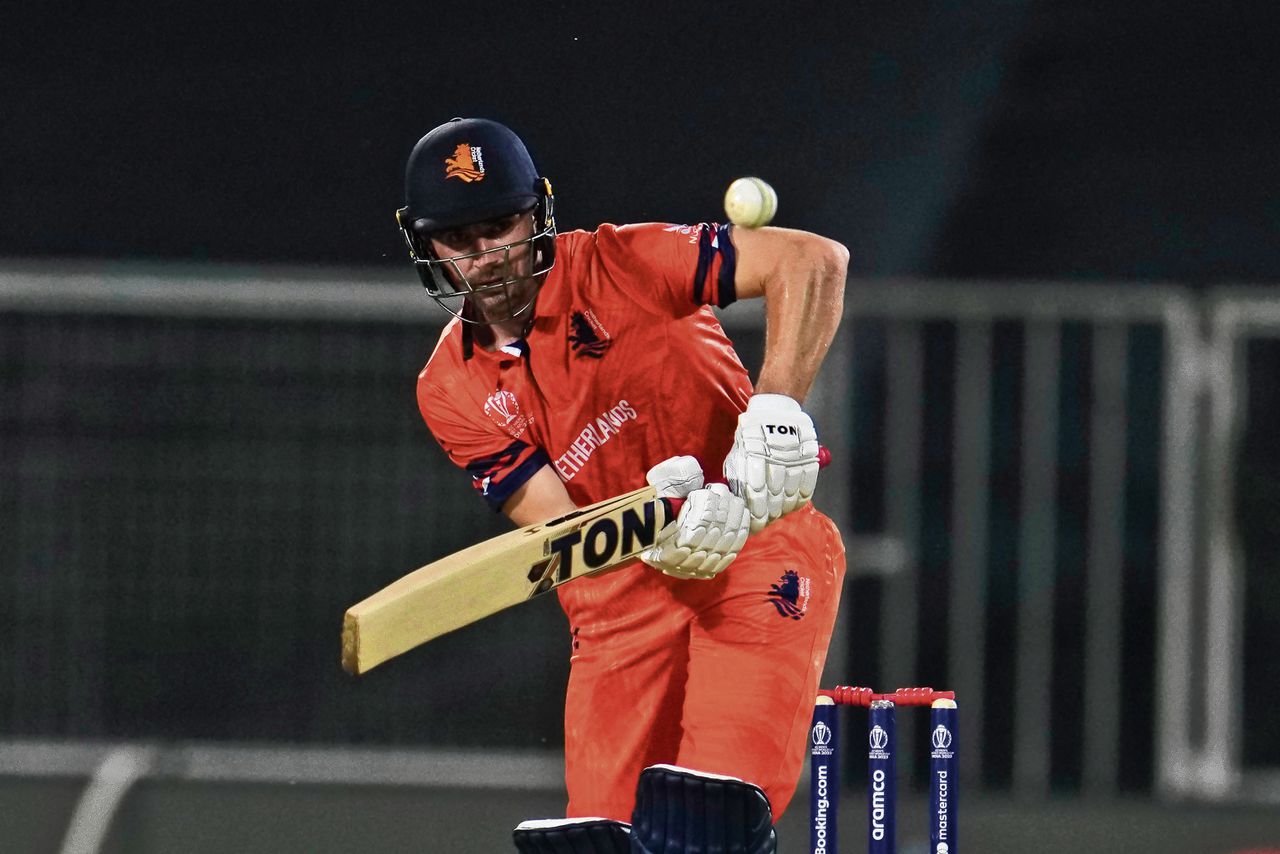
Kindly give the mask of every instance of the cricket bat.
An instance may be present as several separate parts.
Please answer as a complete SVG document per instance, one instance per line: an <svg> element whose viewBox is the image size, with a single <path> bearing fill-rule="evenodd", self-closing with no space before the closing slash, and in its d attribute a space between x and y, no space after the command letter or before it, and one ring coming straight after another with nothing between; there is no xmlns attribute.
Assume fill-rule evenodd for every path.
<svg viewBox="0 0 1280 854"><path fill-rule="evenodd" d="M550 591L574 579L605 571L634 557L653 544L659 531L677 516L681 500L655 498L655 489L649 486L584 507L566 515L497 536L415 570L347 610L342 631L342 667L353 675L363 674L382 663L413 648L459 628Z"/></svg>

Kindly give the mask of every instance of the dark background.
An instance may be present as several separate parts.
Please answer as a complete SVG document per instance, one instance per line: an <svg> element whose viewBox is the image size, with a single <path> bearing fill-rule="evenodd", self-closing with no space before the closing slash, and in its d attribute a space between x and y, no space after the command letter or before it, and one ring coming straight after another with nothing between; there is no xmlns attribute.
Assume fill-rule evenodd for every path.
<svg viewBox="0 0 1280 854"><path fill-rule="evenodd" d="M380 4L28 4L5 17L0 64L0 257L88 261L167 261L381 268L417 288L391 214L402 202L403 160L420 135L455 114L495 117L520 132L555 189L561 228L590 228L603 221L718 219L725 185L743 173L766 177L781 195L777 224L827 233L851 247L853 277L1057 280L1203 285L1280 282L1280 4L1065 0L912 3ZM502 526L479 511L422 430L407 389L435 334L388 324L386 329L274 322L0 316L0 381L57 388L18 419L0 409L0 449L51 467L18 486L0 485L0 509L25 525L0 551L13 570L0 614L65 645L28 666L0 665L1 685L26 685L3 707L6 734L471 744L490 735L446 714L440 683L464 697L487 689L464 664L487 635L475 627L354 684L336 671L335 613L430 552L459 547ZM1250 351L1251 417L1239 502L1250 563L1250 645L1257 674L1275 670L1261 651L1280 629L1270 561L1277 552L1273 382L1276 347L1256 346ZM555 705L525 706L563 676L562 648L552 640L510 670L516 682L482 715L523 722L502 735L521 748L559 739ZM1133 629L1151 652L1155 489L1150 479L1136 488ZM1140 391L1130 464L1141 477L1154 471L1155 386ZM69 555L92 555L85 581L68 581L84 612L47 609L38 590L58 584ZM442 536L423 546L422 513L449 477L459 504L436 518ZM1126 788L1150 783L1149 744L1136 737L1126 748ZM552 604L514 616L511 633L538 636L560 625ZM1134 336L1134 378L1159 358L1160 339ZM392 549L361 520L376 519L413 535ZM66 689L61 678L101 667L124 676ZM993 744L994 784L1007 784L1006 751ZM344 577L321 590L313 581L319 563ZM1249 720L1262 721L1274 703L1255 693ZM51 450L59 437L78 444L82 459ZM201 479L208 489L193 496L173 472ZM1150 665L1136 688L1150 713ZM1258 755L1280 757L1280 742L1264 736ZM950 351L931 345L930 364L941 368ZM215 575L229 565L244 571L222 586ZM245 661L245 625L261 653ZM1079 769L1055 767L1058 779L1073 784ZM123 492L147 499L121 508ZM81 349L61 343L70 326Z"/></svg>
<svg viewBox="0 0 1280 854"><path fill-rule="evenodd" d="M1233 3L1074 0L980 0L976 2L735 4L688 3L309 4L42 3L7 13L0 63L0 107L7 126L0 143L0 254L391 265L403 257L391 213L400 203L402 161L423 132L456 114L496 117L523 134L558 193L562 227L592 227L602 221L693 220L719 217L722 188L738 174L760 174L776 185L782 202L777 223L832 234L852 248L854 274L1271 282L1280 274L1278 130L1280 5L1262 0Z"/></svg>

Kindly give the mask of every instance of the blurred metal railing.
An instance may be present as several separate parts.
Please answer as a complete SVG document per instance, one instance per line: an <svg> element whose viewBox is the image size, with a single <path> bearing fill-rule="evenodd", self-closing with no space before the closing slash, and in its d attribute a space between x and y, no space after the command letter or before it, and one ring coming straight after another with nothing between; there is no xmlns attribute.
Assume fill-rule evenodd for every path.
<svg viewBox="0 0 1280 854"><path fill-rule="evenodd" d="M338 674L336 628L341 606L422 561L502 528L482 515L415 419L411 381L444 318L401 274L32 263L0 266L0 617L25 639L0 667L0 738L248 739L304 742L524 746L555 741L562 665L553 633L541 651L527 637L561 630L559 614L531 606L485 626L486 669L463 665L481 634L450 637L384 675L354 684ZM1162 793L1218 797L1269 790L1241 782L1239 707L1215 701L1239 689L1239 565L1231 544L1231 488L1242 374L1234 355L1242 336L1280 330L1280 310L1268 295L1222 295L1205 327L1198 301L1180 287L900 282L850 283L845 322L807 404L837 462L824 476L818 502L844 529L852 568L826 681L948 684L966 698L966 776L1034 798L1056 784L1102 794L1152 775ZM749 367L758 362L764 313L748 304L721 315ZM180 688L230 689L225 708L195 709ZM450 696L473 691L490 701L465 722L451 713ZM492 693L506 650L523 661L523 672ZM243 393L246 411L226 412Z"/></svg>
<svg viewBox="0 0 1280 854"><path fill-rule="evenodd" d="M1162 371L1183 360L1182 343L1198 324L1188 293L1176 287L892 282L853 286L848 293L848 336L878 327L879 352L859 353L882 361L884 377L883 476L877 479L885 534L903 541L908 566L883 580L877 684L907 684L928 669L966 698L966 774L976 781L988 777L986 736L1003 734L983 721L1004 720L1011 736L1003 751L1011 785L1021 795L1033 797L1049 793L1055 729L1055 703L1080 707L1074 750L1081 788L1098 793L1114 790L1120 782L1121 717L1132 713L1122 692L1123 602L1126 459L1133 436L1158 443L1161 427L1133 423L1129 411L1130 337L1145 328L1163 348ZM1055 651L1056 619L1066 613L1083 633L1083 670L1073 679ZM928 598L921 554L942 551L943 576L931 575L928 584L948 589L943 626L922 617L922 598ZM923 482L948 483L949 510L949 525L931 524L925 540ZM1059 476L1072 467L1087 485L1086 508L1063 507ZM990 647L1009 648L1013 676L994 687L987 676ZM925 423L929 399L949 387L950 428ZM945 668L921 653L922 634L945 632ZM1009 554L994 555L990 534L1012 527L1017 533ZM1075 431L1071 441L1088 445L1084 460L1066 460L1061 429ZM1088 553L1071 562L1084 573L1072 580L1058 553L1084 544ZM1180 415L1166 400L1162 431L1180 436ZM1083 364L1063 365L1064 328L1078 340L1072 352ZM1162 470L1186 450L1176 442L1166 447ZM1067 587L1084 599L1076 614L1062 596ZM1016 602L993 611L992 602L1010 596L1003 583L1016 589ZM1003 418L1006 432L993 450L993 418ZM1070 522L1077 536L1068 546L1058 543L1059 533ZM1189 485L1173 477L1166 489L1185 498ZM941 338L941 358L925 359L925 347ZM1063 403L1089 418L1063 420ZM1003 451L1002 474L993 470L993 451ZM1004 512L993 518L992 505L997 492ZM996 353L994 338L1000 327L1005 341ZM1065 385L1064 368L1072 368L1071 387ZM951 374L942 383L929 370ZM1017 372L1016 383L999 375Z"/></svg>
<svg viewBox="0 0 1280 854"><path fill-rule="evenodd" d="M1246 643L1251 624L1247 604L1267 607L1270 613L1252 616L1258 622L1269 615L1271 633L1280 628L1276 598L1259 602L1266 585L1255 584L1255 602L1246 602L1246 562L1254 561L1253 577L1275 576L1275 554L1249 554L1241 533L1241 476L1247 473L1271 484L1280 483L1280 468L1255 472L1262 462L1245 451L1265 449L1267 460L1276 466L1280 442L1274 426L1275 410L1249 413L1248 401L1259 389L1276 390L1280 334L1280 296L1273 289L1219 288L1208 294L1202 338L1193 330L1185 331L1184 358L1171 383L1177 406L1185 415L1180 478L1194 484L1193 493L1168 506L1169 526L1161 587L1161 700L1157 722L1157 786L1162 794L1222 800L1237 797L1280 804L1280 741L1275 737L1274 710L1280 676L1274 651L1280 635L1257 633ZM1245 741L1263 742L1269 734L1269 758L1246 757ZM1265 505L1254 510L1273 531L1274 507ZM1250 349L1269 343L1271 358L1250 359ZM1260 438L1246 449L1246 432ZM1258 672L1246 679L1247 662Z"/></svg>

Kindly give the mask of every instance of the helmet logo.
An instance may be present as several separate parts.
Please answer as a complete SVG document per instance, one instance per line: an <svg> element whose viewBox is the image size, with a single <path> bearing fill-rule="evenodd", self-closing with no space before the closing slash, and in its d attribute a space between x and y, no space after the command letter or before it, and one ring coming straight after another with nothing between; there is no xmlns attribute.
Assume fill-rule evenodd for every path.
<svg viewBox="0 0 1280 854"><path fill-rule="evenodd" d="M477 182L483 180L485 172L481 146L473 146L467 143L460 143L456 148L452 157L445 157L445 179L458 178L466 183Z"/></svg>

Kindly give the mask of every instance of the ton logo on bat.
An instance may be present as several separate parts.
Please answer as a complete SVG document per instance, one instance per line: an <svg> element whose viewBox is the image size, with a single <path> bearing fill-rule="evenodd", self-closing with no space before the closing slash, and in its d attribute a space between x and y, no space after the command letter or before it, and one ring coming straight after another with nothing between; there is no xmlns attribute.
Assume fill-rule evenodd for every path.
<svg viewBox="0 0 1280 854"><path fill-rule="evenodd" d="M551 588L553 581L564 582L573 576L576 556L580 556L587 569L592 570L606 566L654 544L657 532L654 503L648 502L638 509L627 509L621 515L621 524L613 518L606 517L595 520L584 531L580 528L550 540L546 545L547 557L531 567L527 577L534 587L529 596L535 596Z"/></svg>

